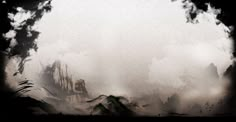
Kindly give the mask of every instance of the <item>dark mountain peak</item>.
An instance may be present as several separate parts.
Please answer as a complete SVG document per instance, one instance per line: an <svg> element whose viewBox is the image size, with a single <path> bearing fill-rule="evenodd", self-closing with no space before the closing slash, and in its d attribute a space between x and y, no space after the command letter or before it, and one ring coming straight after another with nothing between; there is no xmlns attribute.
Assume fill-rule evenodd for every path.
<svg viewBox="0 0 236 122"><path fill-rule="evenodd" d="M111 95L107 96L103 95L100 95L100 96L92 100L88 101L88 102L92 103L90 102L96 102L96 104L93 108L92 112L90 113L93 115L107 115L124 116L131 116L129 115L133 116L134 114L134 112L128 108L126 104L123 103L119 100L125 100L123 99L127 100L125 98L121 97L119 97Z"/></svg>
<svg viewBox="0 0 236 122"><path fill-rule="evenodd" d="M102 104L100 103L98 104L94 107L92 112L90 113L93 115L112 115L112 113Z"/></svg>
<svg viewBox="0 0 236 122"><path fill-rule="evenodd" d="M224 73L224 76L229 76L232 72L232 70L233 66L231 64L226 70Z"/></svg>

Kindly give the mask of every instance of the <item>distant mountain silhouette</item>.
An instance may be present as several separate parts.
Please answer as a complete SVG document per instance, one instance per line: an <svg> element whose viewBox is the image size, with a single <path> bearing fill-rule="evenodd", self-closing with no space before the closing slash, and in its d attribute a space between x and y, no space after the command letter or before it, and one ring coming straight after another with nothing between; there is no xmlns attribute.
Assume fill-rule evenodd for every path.
<svg viewBox="0 0 236 122"><path fill-rule="evenodd" d="M208 73L206 74L210 76L218 79L219 77L218 71L217 70L217 66L213 63L212 63L207 67L207 71Z"/></svg>

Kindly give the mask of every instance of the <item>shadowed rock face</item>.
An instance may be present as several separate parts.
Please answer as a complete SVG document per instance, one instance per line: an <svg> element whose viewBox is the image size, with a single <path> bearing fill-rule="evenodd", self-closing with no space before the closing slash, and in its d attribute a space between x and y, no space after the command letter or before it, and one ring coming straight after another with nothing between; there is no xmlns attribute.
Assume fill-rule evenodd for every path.
<svg viewBox="0 0 236 122"><path fill-rule="evenodd" d="M82 79L77 80L73 80L72 76L68 73L67 65L64 65L59 62L61 61L56 61L51 65L49 65L44 68L41 73L40 80L40 85L51 95L57 97L61 99L64 99L69 96L71 97L75 96L78 97L87 98L89 97L88 92L85 85L85 81Z"/></svg>
<svg viewBox="0 0 236 122"><path fill-rule="evenodd" d="M72 79L67 73L64 73L60 62L56 61L51 66L47 66L42 70L40 78L40 85L50 94L56 97L58 97L64 99L66 96L76 94L73 90L73 86ZM58 75L58 79L55 79L55 75Z"/></svg>
<svg viewBox="0 0 236 122"><path fill-rule="evenodd" d="M84 97L88 97L89 96L87 90L85 86L85 81L82 79L78 80L75 82L75 93L76 91L79 95L80 93L80 96Z"/></svg>

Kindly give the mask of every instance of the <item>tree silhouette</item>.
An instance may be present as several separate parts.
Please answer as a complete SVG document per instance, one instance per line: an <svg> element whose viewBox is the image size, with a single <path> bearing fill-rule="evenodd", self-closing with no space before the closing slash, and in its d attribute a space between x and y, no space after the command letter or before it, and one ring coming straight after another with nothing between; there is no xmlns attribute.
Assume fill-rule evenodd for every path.
<svg viewBox="0 0 236 122"><path fill-rule="evenodd" d="M10 58L14 56L20 58L21 60L19 64L19 72L23 72L23 66L26 61L25 59L30 55L28 51L32 49L36 51L37 49L37 45L35 41L39 35L39 32L33 29L33 27L37 21L41 19L45 12L49 12L51 9L51 0L1 0L0 3L0 34L0 49L1 67L0 72L1 86L5 85L3 83L5 79L4 76L5 76L4 69L5 69L6 57ZM25 19L25 20L17 25L13 24L14 23L18 21L8 16L12 15L21 14L27 14L25 13L30 13L30 17ZM7 37L6 35L9 31L13 31L15 34L15 36ZM18 43L14 46L10 45L13 40L14 42L14 40Z"/></svg>
<svg viewBox="0 0 236 122"><path fill-rule="evenodd" d="M47 111L50 108L48 104L41 102L43 101L38 101L28 97L15 97L16 93L14 92L6 85L5 80L6 80L5 67L8 59L14 57L20 58L19 68L19 72L22 73L24 64L27 60L25 59L30 55L28 51L32 49L37 51L37 45L35 41L39 35L39 32L33 29L33 27L37 21L39 21L45 13L51 11L51 0L0 0L0 94L3 99L0 100L0 105L1 109L0 110L1 114L8 115L15 114L19 115L27 113L29 114L32 113L32 107L38 107ZM27 13L31 16L20 23L17 24L13 24L17 22L14 18L15 15L20 14L25 14ZM28 88L33 84L28 84L28 82L22 82L22 87L18 90L22 91L24 88ZM8 36L8 32L14 32L15 34ZM14 46L10 45L14 41L18 43Z"/></svg>

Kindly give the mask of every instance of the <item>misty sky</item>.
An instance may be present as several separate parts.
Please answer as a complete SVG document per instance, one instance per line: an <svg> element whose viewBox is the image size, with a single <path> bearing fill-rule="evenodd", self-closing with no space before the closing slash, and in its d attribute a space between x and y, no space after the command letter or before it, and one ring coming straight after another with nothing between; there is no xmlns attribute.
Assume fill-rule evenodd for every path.
<svg viewBox="0 0 236 122"><path fill-rule="evenodd" d="M88 91L94 90L98 94L123 94L130 95L149 91L156 88L164 88L162 92L171 93L175 92L176 88L184 87L187 84L180 79L182 75L199 77L204 69L212 62L217 66L220 76L231 63L231 40L228 39L227 28L221 24L217 26L215 16L213 13L214 10L210 8L208 12L198 16L199 24L186 23L186 17L185 10L181 8L181 2L171 2L171 0L70 0L66 2L63 0L54 0L52 3L53 7L52 12L45 15L35 28L41 32L38 42L39 49L37 53L32 52L31 61L26 64L25 71L25 75L30 79L36 78L41 69L40 61L44 65L51 64L56 60L60 60L69 66L70 73L73 74L73 79L84 79L89 90ZM201 94L210 93L207 88L208 80L196 80L194 84L195 91L200 90ZM215 86L218 88L221 83Z"/></svg>

